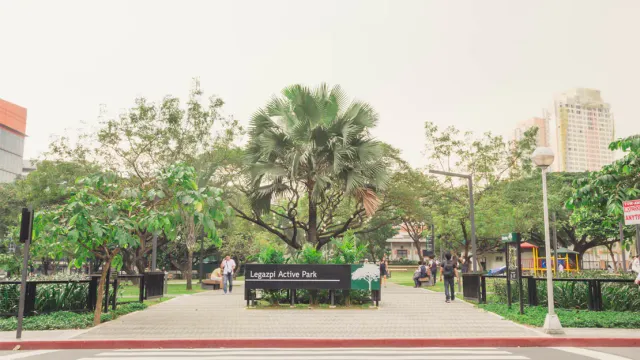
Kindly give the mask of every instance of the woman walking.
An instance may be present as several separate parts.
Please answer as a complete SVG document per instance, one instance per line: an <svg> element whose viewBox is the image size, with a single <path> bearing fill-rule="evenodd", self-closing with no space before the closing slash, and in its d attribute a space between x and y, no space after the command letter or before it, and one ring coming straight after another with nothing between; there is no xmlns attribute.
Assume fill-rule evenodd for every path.
<svg viewBox="0 0 640 360"><path fill-rule="evenodd" d="M382 285L386 288L387 277L388 271L388 263L385 257L384 256L380 262L380 276L382 283Z"/></svg>

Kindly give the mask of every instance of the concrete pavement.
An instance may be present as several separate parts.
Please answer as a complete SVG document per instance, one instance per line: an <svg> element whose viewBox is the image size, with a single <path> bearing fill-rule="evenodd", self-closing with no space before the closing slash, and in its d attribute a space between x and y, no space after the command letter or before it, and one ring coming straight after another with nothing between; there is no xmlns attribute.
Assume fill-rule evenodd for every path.
<svg viewBox="0 0 640 360"><path fill-rule="evenodd" d="M177 339L238 338L403 338L538 337L544 335L532 329L510 322L460 301L446 304L443 294L392 284L383 290L380 309L314 309L310 310L264 309L245 309L242 286L235 286L233 295L225 295L218 290L177 298L169 302L158 304L144 311L128 315L81 334L73 339Z"/></svg>

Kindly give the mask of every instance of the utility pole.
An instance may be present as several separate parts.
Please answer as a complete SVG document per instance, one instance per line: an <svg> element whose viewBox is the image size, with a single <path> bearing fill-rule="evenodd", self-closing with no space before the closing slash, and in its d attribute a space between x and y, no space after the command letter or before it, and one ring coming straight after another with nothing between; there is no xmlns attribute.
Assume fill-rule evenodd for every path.
<svg viewBox="0 0 640 360"><path fill-rule="evenodd" d="M553 224L552 235L554 250L554 270L557 275L558 273L558 257L557 252L558 248L557 237L556 214L555 211L552 214L552 220Z"/></svg>
<svg viewBox="0 0 640 360"><path fill-rule="evenodd" d="M626 261L626 257L624 245L624 227L623 222L620 222L619 227L620 242L622 258L622 272L626 272L627 270Z"/></svg>

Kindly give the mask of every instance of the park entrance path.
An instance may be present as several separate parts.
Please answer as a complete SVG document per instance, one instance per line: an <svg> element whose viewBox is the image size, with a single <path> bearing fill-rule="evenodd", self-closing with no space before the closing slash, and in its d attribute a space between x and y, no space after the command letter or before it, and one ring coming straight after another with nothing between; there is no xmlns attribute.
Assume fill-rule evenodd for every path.
<svg viewBox="0 0 640 360"><path fill-rule="evenodd" d="M144 310L104 324L79 336L74 339L200 339L223 338L411 338L482 337L520 337L545 336L538 332L513 323L459 301L448 304L444 302L444 294L392 284L382 291L382 301L379 309L276 309L272 310L246 309L243 298L244 290L242 286L234 286L234 295L224 295L220 290L179 297Z"/></svg>

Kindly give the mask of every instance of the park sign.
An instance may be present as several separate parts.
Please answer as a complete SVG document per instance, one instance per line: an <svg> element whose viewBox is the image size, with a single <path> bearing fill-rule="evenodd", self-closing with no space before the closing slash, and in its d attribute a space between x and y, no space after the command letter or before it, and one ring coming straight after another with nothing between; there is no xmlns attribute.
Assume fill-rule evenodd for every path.
<svg viewBox="0 0 640 360"><path fill-rule="evenodd" d="M310 289L343 290L353 289L366 290L380 290L380 271L378 266L374 264L346 265L291 264L247 264L245 272L245 288L250 289Z"/></svg>
<svg viewBox="0 0 640 360"><path fill-rule="evenodd" d="M623 205L625 225L640 225L640 199L635 200L625 201L624 200Z"/></svg>
<svg viewBox="0 0 640 360"><path fill-rule="evenodd" d="M502 242L507 243L516 243L520 241L521 237L520 233L512 232L513 233L503 234L501 238Z"/></svg>

